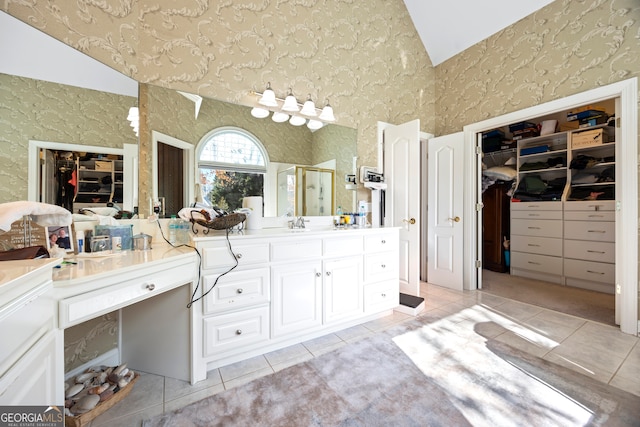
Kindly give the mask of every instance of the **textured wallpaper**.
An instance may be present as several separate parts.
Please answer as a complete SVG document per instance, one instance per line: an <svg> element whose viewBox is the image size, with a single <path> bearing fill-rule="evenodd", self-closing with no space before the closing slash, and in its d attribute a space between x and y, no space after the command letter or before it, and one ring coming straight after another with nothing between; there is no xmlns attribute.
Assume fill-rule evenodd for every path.
<svg viewBox="0 0 640 427"><path fill-rule="evenodd" d="M608 84L640 75L640 2L636 0L558 0L436 67L436 103L437 107L436 134L442 135L460 131L464 125L480 121Z"/></svg>
<svg viewBox="0 0 640 427"><path fill-rule="evenodd" d="M0 164L0 203L27 199L28 144L30 140L82 144L115 148L122 148L124 143L136 144L137 140L126 120L129 107L136 104L135 98L101 92L37 80L0 74Z"/></svg>

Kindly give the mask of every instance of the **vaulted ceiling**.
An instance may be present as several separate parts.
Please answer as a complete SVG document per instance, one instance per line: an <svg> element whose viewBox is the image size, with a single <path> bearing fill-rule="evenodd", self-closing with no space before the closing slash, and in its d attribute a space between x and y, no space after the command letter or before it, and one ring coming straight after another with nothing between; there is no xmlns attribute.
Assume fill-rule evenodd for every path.
<svg viewBox="0 0 640 427"><path fill-rule="evenodd" d="M452 0L446 1L424 0L404 0L417 31L434 66L439 64L545 6L555 0L529 0L525 1L503 0Z"/></svg>

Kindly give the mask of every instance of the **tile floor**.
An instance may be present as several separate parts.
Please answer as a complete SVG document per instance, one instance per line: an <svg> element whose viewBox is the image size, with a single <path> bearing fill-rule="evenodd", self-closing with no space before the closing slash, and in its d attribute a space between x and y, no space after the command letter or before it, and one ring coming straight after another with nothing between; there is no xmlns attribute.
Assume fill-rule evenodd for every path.
<svg viewBox="0 0 640 427"><path fill-rule="evenodd" d="M419 315L429 322L444 318L457 322L465 322L477 332L486 337L495 339L537 356L579 372L634 394L640 396L640 338L620 333L617 328L477 291L454 291L423 283L421 292L427 302L424 311ZM390 316L231 365L210 371L207 379L193 386L183 381L143 373L127 398L92 421L91 427L111 425L126 426L140 426L143 420L168 411L172 411L199 400L310 359L376 333L412 317L395 311ZM478 305L483 307L482 319L476 317L479 310L467 310Z"/></svg>

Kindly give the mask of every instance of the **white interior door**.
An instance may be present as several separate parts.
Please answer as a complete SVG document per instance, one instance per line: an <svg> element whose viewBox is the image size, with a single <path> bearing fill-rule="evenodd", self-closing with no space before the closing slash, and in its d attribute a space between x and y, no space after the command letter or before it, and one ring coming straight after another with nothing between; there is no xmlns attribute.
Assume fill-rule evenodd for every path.
<svg viewBox="0 0 640 427"><path fill-rule="evenodd" d="M428 277L429 283L458 290L463 290L463 211L464 143L464 134L458 133L430 139L428 143L428 236Z"/></svg>
<svg viewBox="0 0 640 427"><path fill-rule="evenodd" d="M420 129L419 119L398 126L388 125L384 128L384 172L387 185L385 225L399 227L400 249L400 292L419 297L420 285Z"/></svg>

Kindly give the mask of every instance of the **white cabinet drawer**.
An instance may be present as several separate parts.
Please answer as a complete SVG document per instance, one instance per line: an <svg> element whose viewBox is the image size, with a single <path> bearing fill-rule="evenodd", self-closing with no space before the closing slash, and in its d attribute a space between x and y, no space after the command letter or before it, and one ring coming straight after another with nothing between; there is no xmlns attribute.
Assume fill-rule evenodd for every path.
<svg viewBox="0 0 640 427"><path fill-rule="evenodd" d="M511 233L517 235L521 235L541 237L545 237L562 238L562 230L563 222L558 220L545 220L523 219L512 219L511 224Z"/></svg>
<svg viewBox="0 0 640 427"><path fill-rule="evenodd" d="M573 221L565 221L564 226L564 235L565 239L581 240L607 242L615 242L615 222L595 222Z"/></svg>
<svg viewBox="0 0 640 427"><path fill-rule="evenodd" d="M557 220L562 220L563 216L563 212L558 210L552 211L528 210L517 210L511 212L511 219L534 219Z"/></svg>
<svg viewBox="0 0 640 427"><path fill-rule="evenodd" d="M511 211L562 211L563 206L562 202L513 202L509 205L511 206Z"/></svg>
<svg viewBox="0 0 640 427"><path fill-rule="evenodd" d="M543 255L530 254L511 251L511 267L523 269L555 275L562 275L563 263L563 259L560 257L555 257Z"/></svg>
<svg viewBox="0 0 640 427"><path fill-rule="evenodd" d="M201 249L203 269L226 269L235 265L235 261L226 241L206 242ZM238 262L238 268L240 269L246 266L262 263L267 263L269 260L269 243L251 244L238 244L232 240L231 245L232 250Z"/></svg>
<svg viewBox="0 0 640 427"><path fill-rule="evenodd" d="M604 263L589 261L566 259L564 260L565 276L591 281L603 283L613 283L615 279L615 264Z"/></svg>
<svg viewBox="0 0 640 427"><path fill-rule="evenodd" d="M112 311L145 299L178 286L183 285L191 281L194 273L192 263L176 266L168 270L160 271L154 274L125 281L115 285L61 300L59 304L59 327L64 328Z"/></svg>
<svg viewBox="0 0 640 427"><path fill-rule="evenodd" d="M204 300L204 308L205 314L231 310L241 307L269 302L270 278L269 267L264 268L254 269L239 271L234 271L221 277L217 274L204 276L202 292L209 290L214 284L216 279L220 277L217 284L206 296Z"/></svg>
<svg viewBox="0 0 640 427"><path fill-rule="evenodd" d="M398 276L398 272L399 260L396 252L384 252L377 254L366 254L364 260L364 278L365 282L371 282L390 279Z"/></svg>
<svg viewBox="0 0 640 427"><path fill-rule="evenodd" d="M615 211L615 201L598 200L596 201L572 201L564 203L564 212L573 211Z"/></svg>
<svg viewBox="0 0 640 427"><path fill-rule="evenodd" d="M399 305L399 285L397 280L389 280L383 282L367 285L364 288L364 308L365 312L378 312L387 309L393 309Z"/></svg>
<svg viewBox="0 0 640 427"><path fill-rule="evenodd" d="M615 221L615 212L611 211L566 211L564 215L564 220L579 221Z"/></svg>
<svg viewBox="0 0 640 427"><path fill-rule="evenodd" d="M305 258L318 258L322 256L322 239L316 239L296 238L298 239L278 241L271 244L271 249L272 261L292 261Z"/></svg>
<svg viewBox="0 0 640 427"><path fill-rule="evenodd" d="M236 313L232 313L213 316L204 319L204 342L203 349L205 357L212 356L218 356L222 357L225 352L241 349L244 346L252 345L269 339L269 310L268 306L264 306Z"/></svg>
<svg viewBox="0 0 640 427"><path fill-rule="evenodd" d="M563 240L559 238L524 236L511 235L510 250L516 252L522 252L562 257Z"/></svg>
<svg viewBox="0 0 640 427"><path fill-rule="evenodd" d="M399 241L399 236L397 232L393 233L380 233L378 234L365 236L364 241L364 246L366 254L367 253L381 252L398 249Z"/></svg>
<svg viewBox="0 0 640 427"><path fill-rule="evenodd" d="M564 245L564 254L565 258L611 263L615 263L615 243L609 242L588 242L576 240L565 240Z"/></svg>
<svg viewBox="0 0 640 427"><path fill-rule="evenodd" d="M362 236L352 236L350 237L341 237L325 238L323 241L323 254L331 256L348 256L362 253L363 249L363 240Z"/></svg>

